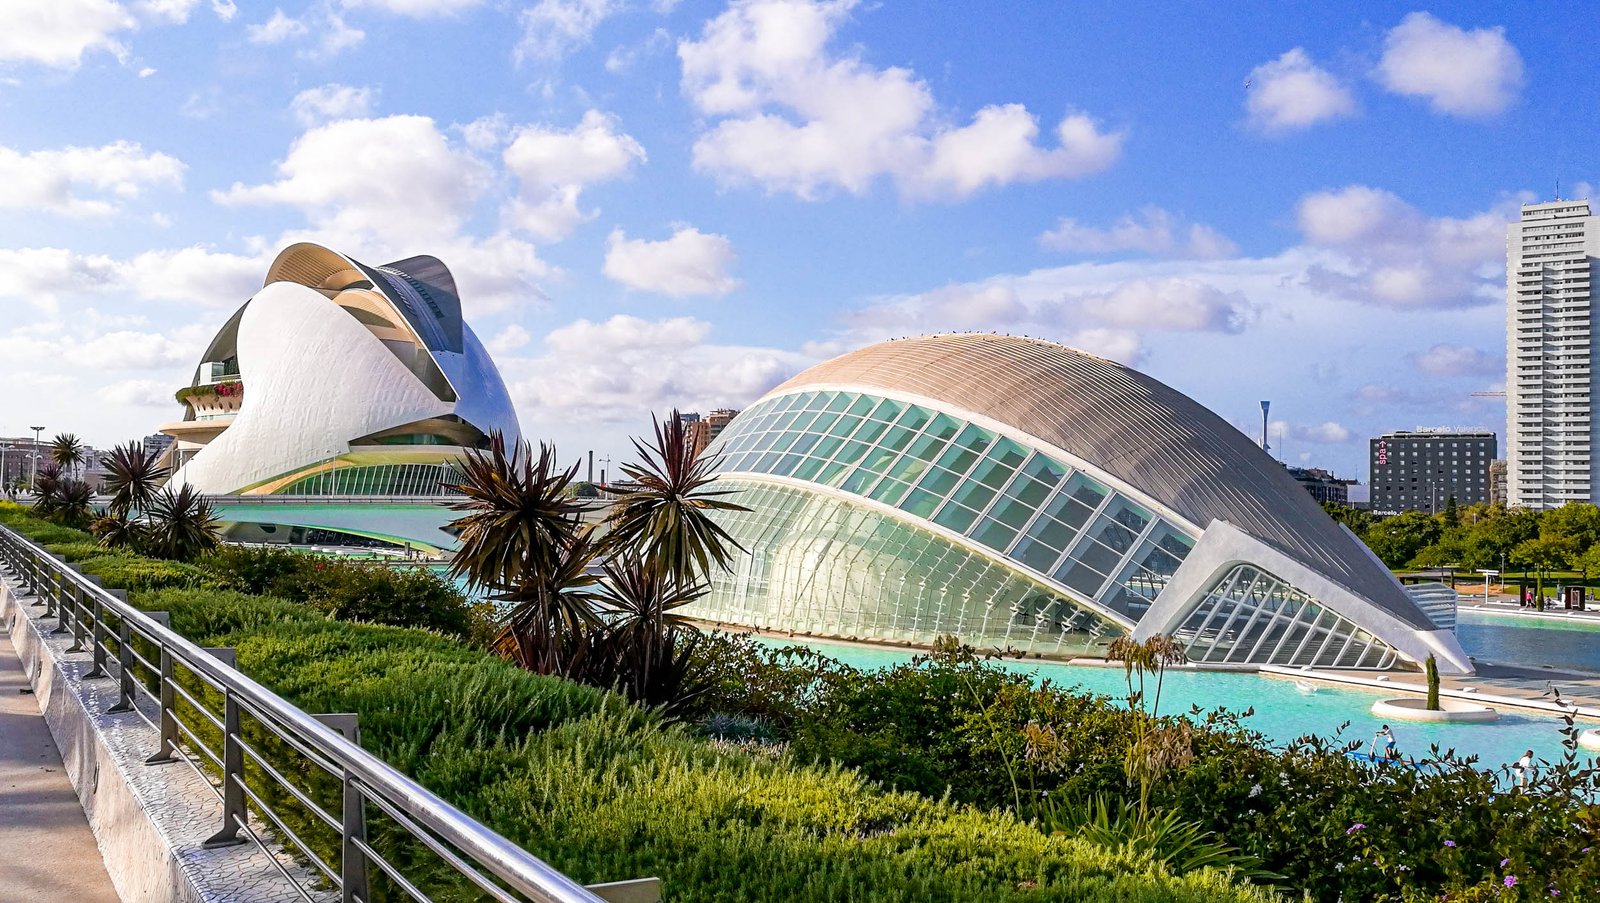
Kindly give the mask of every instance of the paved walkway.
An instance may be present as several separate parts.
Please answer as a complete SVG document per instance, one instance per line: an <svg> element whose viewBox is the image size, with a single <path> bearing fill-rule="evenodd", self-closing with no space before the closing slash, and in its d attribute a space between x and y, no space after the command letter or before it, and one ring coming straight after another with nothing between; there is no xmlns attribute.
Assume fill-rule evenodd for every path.
<svg viewBox="0 0 1600 903"><path fill-rule="evenodd" d="M9 636L0 630L0 901L70 901L74 903L120 903L80 804L64 772L61 757L46 726L26 678Z"/></svg>

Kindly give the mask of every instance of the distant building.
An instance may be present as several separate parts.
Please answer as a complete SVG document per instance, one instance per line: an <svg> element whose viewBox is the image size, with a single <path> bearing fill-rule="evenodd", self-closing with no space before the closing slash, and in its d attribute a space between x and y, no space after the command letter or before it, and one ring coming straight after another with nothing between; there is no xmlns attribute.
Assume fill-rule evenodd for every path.
<svg viewBox="0 0 1600 903"><path fill-rule="evenodd" d="M703 452L721 433L724 428L741 412L733 409L720 408L713 410L703 418L697 413L679 415L688 425L690 441L696 456Z"/></svg>
<svg viewBox="0 0 1600 903"><path fill-rule="evenodd" d="M153 456L158 460L175 441L174 437L164 434L155 434L144 437L142 441L142 448L145 456Z"/></svg>
<svg viewBox="0 0 1600 903"><path fill-rule="evenodd" d="M1337 477L1326 469L1288 466L1289 474L1319 502L1349 505L1348 487L1357 481Z"/></svg>
<svg viewBox="0 0 1600 903"><path fill-rule="evenodd" d="M1591 330L1594 314L1594 258L1600 257L1600 222L1586 201L1556 201L1522 206L1519 220L1507 226L1507 442L1509 505L1541 509L1557 508L1569 501L1600 502L1600 480L1596 480L1592 425L1600 411L1591 384L1595 346Z"/></svg>
<svg viewBox="0 0 1600 903"><path fill-rule="evenodd" d="M1490 472L1489 501L1491 505L1508 506L1508 462L1504 459L1491 461Z"/></svg>
<svg viewBox="0 0 1600 903"><path fill-rule="evenodd" d="M1435 512L1444 510L1452 497L1461 505L1490 502L1490 468L1497 456L1497 435L1489 431L1443 428L1419 428L1412 431L1394 431L1369 441L1370 507L1377 514L1387 514L1414 511Z"/></svg>
<svg viewBox="0 0 1600 903"><path fill-rule="evenodd" d="M19 438L0 438L0 487L20 486L31 484L35 456L39 456L39 464L48 460L48 444L41 442L36 444L35 439L31 436Z"/></svg>

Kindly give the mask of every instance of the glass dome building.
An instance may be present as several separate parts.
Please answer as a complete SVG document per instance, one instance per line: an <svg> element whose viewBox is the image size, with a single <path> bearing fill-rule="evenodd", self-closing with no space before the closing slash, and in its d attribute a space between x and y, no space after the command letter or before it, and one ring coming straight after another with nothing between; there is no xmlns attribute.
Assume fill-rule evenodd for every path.
<svg viewBox="0 0 1600 903"><path fill-rule="evenodd" d="M1453 602L1411 595L1354 535L1330 518L1280 464L1216 414L1154 379L1108 360L1041 340L983 333L901 339L857 350L804 371L737 416L706 453L720 458L721 483L750 511L718 515L746 552L688 612L711 621L820 636L923 645L949 633L970 644L1062 658L1099 655L1114 637L1177 634L1197 664L1382 669L1435 657L1443 673L1470 673L1472 665L1453 635Z"/></svg>

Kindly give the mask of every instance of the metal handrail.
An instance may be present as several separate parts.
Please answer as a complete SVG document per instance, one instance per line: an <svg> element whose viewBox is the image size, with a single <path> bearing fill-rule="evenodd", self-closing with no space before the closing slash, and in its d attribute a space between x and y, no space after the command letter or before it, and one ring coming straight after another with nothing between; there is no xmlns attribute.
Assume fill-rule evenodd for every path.
<svg viewBox="0 0 1600 903"><path fill-rule="evenodd" d="M307 761L326 767L301 751L305 747L337 768L344 798L341 815L342 862L316 862L319 871L332 875L344 901L366 903L369 851L364 829L367 804L407 817L392 820L424 846L437 850L441 843L458 852L443 861L481 889L496 879L534 903L604 903L604 899L478 822L329 727L78 572L11 528L0 525L0 561L44 601L45 616L59 619L55 633L71 633L75 641L70 653L93 653L95 666L85 677L117 679L122 691L114 710L138 712L137 696L141 691L158 705L157 727L163 737L152 763L182 758L199 768L178 743L180 731L193 737L193 730L178 719L175 665L181 665L223 694L221 792L224 802L223 827L208 845L245 842L237 835L241 829L261 842L251 827L244 773L246 751L240 715L245 713ZM160 677L156 693L133 677L135 636L157 646L159 663L137 660ZM256 793L249 793L259 810L266 808ZM279 780L293 797L299 789ZM116 655L112 655L108 642L117 641ZM106 620L107 614L116 620L114 631Z"/></svg>

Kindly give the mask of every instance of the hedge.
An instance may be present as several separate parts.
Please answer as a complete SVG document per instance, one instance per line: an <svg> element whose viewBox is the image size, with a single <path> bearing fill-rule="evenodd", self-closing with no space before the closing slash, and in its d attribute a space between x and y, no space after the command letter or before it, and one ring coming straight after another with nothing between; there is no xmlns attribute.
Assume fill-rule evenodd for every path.
<svg viewBox="0 0 1600 903"><path fill-rule="evenodd" d="M234 647L241 669L307 711L358 711L364 746L529 851L586 883L658 875L672 901L1119 901L1269 901L1278 896L1210 870L1175 878L1139 861L1076 838L1049 836L1009 815L882 789L850 768L806 765L725 748L657 719L616 696L556 679L536 676L445 637L417 630L335 621L293 602L241 593L167 587L136 589L130 596L139 607L169 611L174 628L202 645ZM397 855L425 874L443 899L469 899L469 891L451 888L443 870ZM371 826L380 849L397 851L392 835L380 821ZM106 572L129 578L139 571L120 562Z"/></svg>

